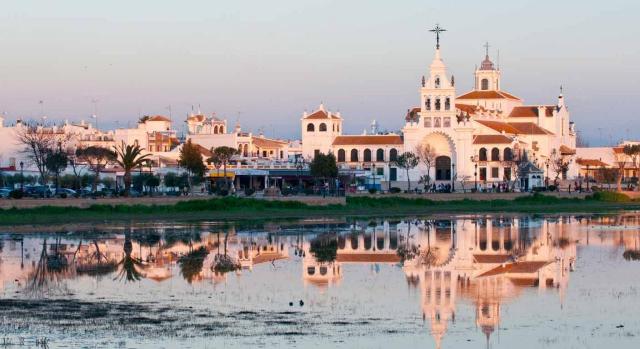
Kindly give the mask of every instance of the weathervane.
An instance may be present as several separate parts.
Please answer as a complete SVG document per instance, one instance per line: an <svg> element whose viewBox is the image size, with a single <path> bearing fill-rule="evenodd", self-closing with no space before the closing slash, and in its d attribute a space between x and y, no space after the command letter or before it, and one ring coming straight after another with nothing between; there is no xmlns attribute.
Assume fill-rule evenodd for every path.
<svg viewBox="0 0 640 349"><path fill-rule="evenodd" d="M485 47L486 53L487 58L489 55L489 50L490 46L488 42L486 42L485 45L482 45Z"/></svg>
<svg viewBox="0 0 640 349"><path fill-rule="evenodd" d="M436 49L439 49L440 47L439 40L439 36L441 32L445 32L447 30L440 27L439 24L436 24L435 28L428 31L436 33L436 40L437 42Z"/></svg>

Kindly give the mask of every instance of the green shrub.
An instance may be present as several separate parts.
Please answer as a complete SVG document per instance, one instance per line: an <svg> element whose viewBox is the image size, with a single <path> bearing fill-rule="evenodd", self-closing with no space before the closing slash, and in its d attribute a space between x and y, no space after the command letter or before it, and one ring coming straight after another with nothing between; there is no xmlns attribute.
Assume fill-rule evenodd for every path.
<svg viewBox="0 0 640 349"><path fill-rule="evenodd" d="M13 199L21 199L24 197L24 193L22 190L14 189L9 193L9 197Z"/></svg>
<svg viewBox="0 0 640 349"><path fill-rule="evenodd" d="M587 197L586 199L591 200L606 202L630 202L631 198L625 194L617 192L612 192L598 191Z"/></svg>

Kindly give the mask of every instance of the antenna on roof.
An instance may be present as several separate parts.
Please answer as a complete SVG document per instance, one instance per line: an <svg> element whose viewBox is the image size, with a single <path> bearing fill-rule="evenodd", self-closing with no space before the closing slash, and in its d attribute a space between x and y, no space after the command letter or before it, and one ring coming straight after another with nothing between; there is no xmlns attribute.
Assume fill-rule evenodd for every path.
<svg viewBox="0 0 640 349"><path fill-rule="evenodd" d="M497 69L500 70L500 51L501 50L497 49Z"/></svg>

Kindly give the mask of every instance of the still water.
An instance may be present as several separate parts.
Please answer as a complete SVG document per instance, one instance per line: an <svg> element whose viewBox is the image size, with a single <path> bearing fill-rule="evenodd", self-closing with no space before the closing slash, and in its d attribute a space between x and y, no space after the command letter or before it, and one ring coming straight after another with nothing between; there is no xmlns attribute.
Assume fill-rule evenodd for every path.
<svg viewBox="0 0 640 349"><path fill-rule="evenodd" d="M212 348L283 347L310 348L388 348L405 347L436 348L595 348L600 347L635 348L640 347L640 213L626 213L617 215L551 216L454 216L447 219L361 220L323 220L265 224L260 226L224 225L215 222L111 225L49 233L0 232L0 347L63 348Z"/></svg>

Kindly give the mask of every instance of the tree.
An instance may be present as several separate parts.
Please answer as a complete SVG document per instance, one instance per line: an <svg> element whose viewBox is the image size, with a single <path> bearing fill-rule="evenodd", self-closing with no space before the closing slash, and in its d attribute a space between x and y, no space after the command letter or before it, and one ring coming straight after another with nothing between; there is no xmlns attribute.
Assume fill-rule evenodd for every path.
<svg viewBox="0 0 640 349"><path fill-rule="evenodd" d="M416 148L416 155L419 159L426 167L426 176L421 179L424 184L425 190L429 187L431 179L430 175L430 171L432 167L435 163L436 155L435 148L428 144L419 144Z"/></svg>
<svg viewBox="0 0 640 349"><path fill-rule="evenodd" d="M640 157L640 144L636 144L632 145L628 144L623 147L623 152L631 161L631 165L632 165L635 172L635 176L634 176L637 183L638 172L638 168ZM640 189L640 186L637 185L637 190Z"/></svg>
<svg viewBox="0 0 640 349"><path fill-rule="evenodd" d="M139 166L142 166L150 156L150 154L142 154L143 149L138 145L126 145L123 141L120 146L115 146L116 160L117 164L123 168L124 172L125 196L128 196L130 192L131 182L131 174L132 170Z"/></svg>
<svg viewBox="0 0 640 349"><path fill-rule="evenodd" d="M105 167L116 160L116 153L109 149L98 146L90 146L86 148L77 148L76 153L77 159L87 164L90 169L95 175L92 185L92 192L97 191L97 185L100 178L100 174Z"/></svg>
<svg viewBox="0 0 640 349"><path fill-rule="evenodd" d="M208 160L211 162L218 161L222 163L224 176L225 180L225 189L229 191L229 183L227 175L227 165L230 161L233 156L238 153L238 150L234 148L225 146L221 146L211 150L213 156Z"/></svg>
<svg viewBox="0 0 640 349"><path fill-rule="evenodd" d="M553 169L556 175L554 179L554 183L556 183L562 174L562 178L565 179L571 162L571 158L566 156L561 155L558 151L554 149L551 155L550 161Z"/></svg>
<svg viewBox="0 0 640 349"><path fill-rule="evenodd" d="M52 130L44 128L35 124L22 124L22 126L18 128L16 135L19 143L24 146L22 154L36 166L40 175L40 180L43 185L46 184L48 170L46 164L47 157L56 144L56 136Z"/></svg>
<svg viewBox="0 0 640 349"><path fill-rule="evenodd" d="M178 163L179 165L187 170L189 174L189 178L194 176L203 177L206 167L203 161L202 156L197 146L198 145L193 144L190 139L181 147ZM193 190L193 186L190 180L189 185L190 189Z"/></svg>
<svg viewBox="0 0 640 349"><path fill-rule="evenodd" d="M394 163L398 168L406 169L408 188L409 192L411 190L410 183L409 171L414 168L418 166L419 159L414 153L410 152L405 152L398 156Z"/></svg>
<svg viewBox="0 0 640 349"><path fill-rule="evenodd" d="M56 190L59 189L59 183L60 173L66 169L68 162L68 158L66 152L63 152L60 147L56 150L50 150L46 156L45 163L48 172L52 174L55 178Z"/></svg>
<svg viewBox="0 0 640 349"><path fill-rule="evenodd" d="M316 155L310 164L310 172L313 177L322 178L324 179L329 178L334 178L338 176L338 171L336 159L333 154L321 154Z"/></svg>

